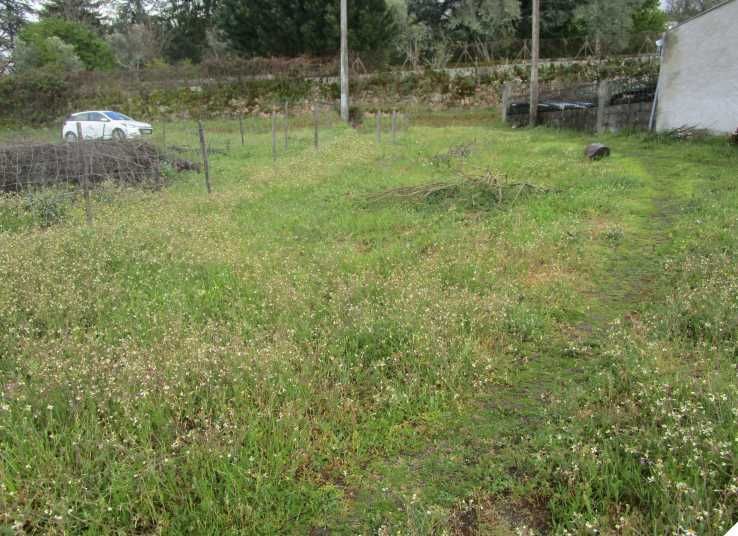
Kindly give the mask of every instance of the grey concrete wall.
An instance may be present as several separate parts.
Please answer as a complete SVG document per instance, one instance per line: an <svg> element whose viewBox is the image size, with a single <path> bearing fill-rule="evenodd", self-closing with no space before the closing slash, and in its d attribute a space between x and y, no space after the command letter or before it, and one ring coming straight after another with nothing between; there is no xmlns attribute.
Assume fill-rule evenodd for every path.
<svg viewBox="0 0 738 536"><path fill-rule="evenodd" d="M738 0L734 0L681 25L667 33L660 77L660 83L656 119L656 129L660 131L668 130L687 125L705 129L718 133L734 132L738 126Z"/></svg>

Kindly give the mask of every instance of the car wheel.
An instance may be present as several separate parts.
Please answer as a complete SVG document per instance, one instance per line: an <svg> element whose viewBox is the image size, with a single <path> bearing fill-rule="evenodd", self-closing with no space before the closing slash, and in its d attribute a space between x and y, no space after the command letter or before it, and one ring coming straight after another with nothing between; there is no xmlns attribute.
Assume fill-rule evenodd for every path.
<svg viewBox="0 0 738 536"><path fill-rule="evenodd" d="M121 141L126 139L126 134L120 129L114 129L112 133L112 139L116 141Z"/></svg>
<svg viewBox="0 0 738 536"><path fill-rule="evenodd" d="M73 143L77 141L77 135L71 132L67 132L64 137L65 141L69 143Z"/></svg>

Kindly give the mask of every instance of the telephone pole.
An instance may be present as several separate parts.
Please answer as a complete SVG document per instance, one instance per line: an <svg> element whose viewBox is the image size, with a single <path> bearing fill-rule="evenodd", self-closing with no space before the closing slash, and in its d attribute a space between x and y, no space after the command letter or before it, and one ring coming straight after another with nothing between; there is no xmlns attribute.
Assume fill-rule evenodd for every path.
<svg viewBox="0 0 738 536"><path fill-rule="evenodd" d="M529 121L530 126L536 126L538 119L539 87L539 67L540 45L540 0L532 0L532 44L531 63L530 86Z"/></svg>
<svg viewBox="0 0 738 536"><path fill-rule="evenodd" d="M340 0L341 48L341 70L340 74L341 82L341 103L340 107L342 120L349 122L349 73L348 44L348 23L347 0Z"/></svg>

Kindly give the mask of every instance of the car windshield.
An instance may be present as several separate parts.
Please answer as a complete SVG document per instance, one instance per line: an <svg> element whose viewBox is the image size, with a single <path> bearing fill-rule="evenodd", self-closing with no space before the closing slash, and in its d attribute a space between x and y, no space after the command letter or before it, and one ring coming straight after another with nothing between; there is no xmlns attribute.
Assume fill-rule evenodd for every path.
<svg viewBox="0 0 738 536"><path fill-rule="evenodd" d="M108 111L109 112L105 112L105 116L106 114L110 119L118 121L132 120L131 118L121 113Z"/></svg>

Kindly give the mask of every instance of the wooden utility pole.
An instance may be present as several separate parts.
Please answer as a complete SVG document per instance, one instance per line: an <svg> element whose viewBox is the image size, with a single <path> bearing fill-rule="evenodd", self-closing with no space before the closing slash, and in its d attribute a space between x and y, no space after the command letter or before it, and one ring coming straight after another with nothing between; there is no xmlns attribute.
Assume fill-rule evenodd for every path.
<svg viewBox="0 0 738 536"><path fill-rule="evenodd" d="M530 126L536 126L538 119L539 87L539 67L540 45L540 0L532 0L532 45L531 64L530 87L529 118L529 122Z"/></svg>
<svg viewBox="0 0 738 536"><path fill-rule="evenodd" d="M341 82L341 102L340 106L342 119L347 122L349 121L349 69L348 46L348 19L347 0L340 0L341 49L341 70L340 74Z"/></svg>

